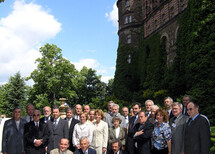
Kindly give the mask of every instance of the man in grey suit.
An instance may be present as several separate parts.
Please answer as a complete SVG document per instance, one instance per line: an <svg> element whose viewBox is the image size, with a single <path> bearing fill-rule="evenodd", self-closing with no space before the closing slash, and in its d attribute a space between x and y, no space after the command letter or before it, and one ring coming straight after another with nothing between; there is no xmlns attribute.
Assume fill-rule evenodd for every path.
<svg viewBox="0 0 215 154"><path fill-rule="evenodd" d="M108 123L108 127L111 128L113 126L112 119L115 117L119 117L122 121L120 125L120 127L124 128L128 128L126 126L125 119L121 114L120 116L119 109L119 105L117 104L113 104L112 107L112 115L110 114L107 115L105 119L106 120L104 121Z"/></svg>
<svg viewBox="0 0 215 154"><path fill-rule="evenodd" d="M53 113L54 120L50 121L47 122L50 133L49 142L47 151L48 153L53 149L58 148L58 144L62 138L67 138L67 140L69 136L68 123L67 121L60 118L60 114L59 109L58 107L55 107L54 106L52 114Z"/></svg>
<svg viewBox="0 0 215 154"><path fill-rule="evenodd" d="M24 125L26 124L26 120L20 118L21 116L21 108L16 107L13 112L13 118L6 121L4 125L3 133L2 144L2 150L3 154L12 154L17 153L21 154L24 153L24 144L23 140L24 130Z"/></svg>
<svg viewBox="0 0 215 154"><path fill-rule="evenodd" d="M175 154L179 154L184 152L184 137L186 122L188 121L188 117L182 114L182 110L183 108L182 104L178 103L179 102L175 102L173 103L172 112L174 116L170 119L169 124L171 126L172 134L171 145L172 149L172 153Z"/></svg>

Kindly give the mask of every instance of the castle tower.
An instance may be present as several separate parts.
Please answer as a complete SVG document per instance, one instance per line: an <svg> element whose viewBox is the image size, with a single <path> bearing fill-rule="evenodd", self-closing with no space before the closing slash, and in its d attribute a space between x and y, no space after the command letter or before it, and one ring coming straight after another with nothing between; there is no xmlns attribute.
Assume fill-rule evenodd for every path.
<svg viewBox="0 0 215 154"><path fill-rule="evenodd" d="M132 47L136 47L140 37L140 32L142 24L142 19L143 15L142 8L142 1L140 0L118 0L117 3L118 8L119 12L119 28L118 32L119 38L120 43L126 44L130 44Z"/></svg>

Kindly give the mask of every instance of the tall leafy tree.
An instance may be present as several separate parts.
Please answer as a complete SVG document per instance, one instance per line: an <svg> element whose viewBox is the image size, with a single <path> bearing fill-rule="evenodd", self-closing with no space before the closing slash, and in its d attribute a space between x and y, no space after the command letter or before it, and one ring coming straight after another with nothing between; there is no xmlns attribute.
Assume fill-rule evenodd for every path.
<svg viewBox="0 0 215 154"><path fill-rule="evenodd" d="M99 105L102 105L100 104L105 98L106 89L106 85L105 83L101 81L101 76L96 75L96 71L90 68L89 70L87 67L83 67L79 74L78 78L77 79L77 90L76 90L78 97L77 103L83 104L87 104L91 103ZM100 106L95 106L98 107ZM92 104L91 105L92 107Z"/></svg>
<svg viewBox="0 0 215 154"><path fill-rule="evenodd" d="M70 101L76 98L77 96L75 91L74 82L77 72L73 64L70 63L70 61L62 57L61 49L59 48L55 45L46 44L45 46L40 48L40 52L42 56L41 58L36 59L36 63L38 63L37 67L38 68L33 71L28 79L33 79L34 83L33 87L30 92L30 96L29 101L35 103L38 108L41 108L46 105L54 106L59 99L59 98L64 97L68 100Z"/></svg>
<svg viewBox="0 0 215 154"><path fill-rule="evenodd" d="M13 109L18 106L22 108L24 108L26 103L26 87L24 79L21 76L19 72L12 76L10 77L8 83L3 86L2 85L0 89L2 93L0 96L1 102L0 107L1 105L1 112L9 116L12 116Z"/></svg>

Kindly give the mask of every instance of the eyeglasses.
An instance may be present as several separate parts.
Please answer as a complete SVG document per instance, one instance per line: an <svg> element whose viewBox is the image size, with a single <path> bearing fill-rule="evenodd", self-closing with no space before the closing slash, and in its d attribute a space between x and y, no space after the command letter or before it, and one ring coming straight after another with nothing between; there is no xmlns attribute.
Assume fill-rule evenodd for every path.
<svg viewBox="0 0 215 154"><path fill-rule="evenodd" d="M187 109L187 111L192 111L193 109L194 108L191 108Z"/></svg>
<svg viewBox="0 0 215 154"><path fill-rule="evenodd" d="M35 114L32 116L40 116L40 114L35 115Z"/></svg>

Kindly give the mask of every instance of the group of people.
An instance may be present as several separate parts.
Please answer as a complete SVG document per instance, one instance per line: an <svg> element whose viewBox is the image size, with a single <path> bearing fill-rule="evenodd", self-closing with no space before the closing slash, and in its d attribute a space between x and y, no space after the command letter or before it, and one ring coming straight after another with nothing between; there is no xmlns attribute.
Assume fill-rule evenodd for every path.
<svg viewBox="0 0 215 154"><path fill-rule="evenodd" d="M165 109L160 108L151 100L145 101L145 110L142 110L141 104L137 102L133 103L131 109L125 106L122 109L122 116L119 112L119 105L112 101L108 102L108 111L104 113L101 109L95 110L91 109L89 105L83 105L83 112L81 104L77 104L74 109L68 108L66 111L66 119L60 118L60 112L58 107L51 108L47 106L43 108L44 117L40 118L42 113L31 104L27 105L26 110L27 115L21 118L21 108L15 108L13 112L13 118L5 122L2 137L2 150L3 154L19 154L23 153L28 154L72 154L105 154L165 154L209 154L210 144L210 123L206 116L199 114L199 106L191 100L189 96L184 96L183 101L183 105L178 102L173 102L172 97L165 97L164 102Z"/></svg>

